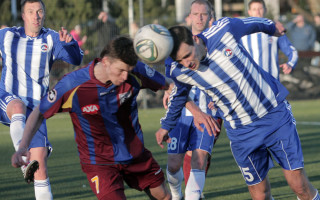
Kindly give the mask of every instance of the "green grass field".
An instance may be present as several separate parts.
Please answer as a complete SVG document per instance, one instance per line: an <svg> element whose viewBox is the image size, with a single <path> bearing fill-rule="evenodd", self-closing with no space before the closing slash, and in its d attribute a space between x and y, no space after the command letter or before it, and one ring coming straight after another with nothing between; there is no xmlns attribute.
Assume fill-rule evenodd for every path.
<svg viewBox="0 0 320 200"><path fill-rule="evenodd" d="M68 114L58 114L47 121L49 138L53 146L53 153L48 162L49 173L54 199L64 200L77 199L83 199L87 200L96 199L89 186L85 175L81 170L75 143L73 137L73 130ZM239 170L234 161L229 148L229 143L224 130L215 146L212 160L212 164L207 177L204 192L206 199L227 200L240 200L251 199ZM310 180L316 188L320 189L320 100L312 100L308 101L292 101L293 112L297 121L297 126L303 148L305 163L305 168ZM28 185L24 182L22 177L21 170L11 167L11 156L13 152L13 148L9 133L9 128L1 124L0 129L0 152L2 156L0 158L0 199L11 200L27 200L34 199L33 184ZM151 109L149 110L140 110L140 122L144 131L144 137L147 148L151 150L155 158L161 165L162 169L166 169L166 150L158 147L154 135L155 131L160 127L159 120L164 114L164 109ZM293 200L297 198L291 191L286 182L282 174L281 168L275 167L269 172L269 176L272 186L272 193L275 199L283 199ZM128 198L138 200L147 199L145 194L131 189L126 189L126 194Z"/></svg>

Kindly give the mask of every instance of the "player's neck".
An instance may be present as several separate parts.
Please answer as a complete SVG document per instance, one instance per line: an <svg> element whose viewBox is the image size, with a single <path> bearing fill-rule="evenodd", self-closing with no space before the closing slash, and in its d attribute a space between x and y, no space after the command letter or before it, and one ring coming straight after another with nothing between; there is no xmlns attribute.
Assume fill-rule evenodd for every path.
<svg viewBox="0 0 320 200"><path fill-rule="evenodd" d="M103 62L99 62L95 65L94 70L94 75L96 79L102 83L104 83L104 84L108 82L110 80L107 75L106 70L103 64L101 63Z"/></svg>
<svg viewBox="0 0 320 200"><path fill-rule="evenodd" d="M203 30L198 30L192 29L192 33L193 35L197 35L201 33Z"/></svg>

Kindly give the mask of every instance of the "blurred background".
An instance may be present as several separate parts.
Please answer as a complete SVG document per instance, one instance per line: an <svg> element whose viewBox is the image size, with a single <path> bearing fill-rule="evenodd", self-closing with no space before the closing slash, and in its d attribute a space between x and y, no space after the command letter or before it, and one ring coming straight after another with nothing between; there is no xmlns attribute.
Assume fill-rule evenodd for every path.
<svg viewBox="0 0 320 200"><path fill-rule="evenodd" d="M86 65L98 55L106 43L113 37L120 34L127 34L133 37L136 31L141 27L147 24L155 23L168 27L178 24L184 24L189 11L191 0L43 0L46 6L46 14L45 27L58 30L63 26L71 33L85 53L81 66L72 66L63 62L56 62L51 73L51 87L54 86L57 80L66 73ZM310 99L315 99L320 97L320 44L320 0L265 0L268 9L267 18L280 21L285 25L294 20L298 16L302 16L305 22L313 27L317 35L314 45L308 49L299 50L299 62L294 71L289 75L280 74L280 81L290 90L289 100ZM247 7L249 0L209 0L214 6L217 19L224 17L238 17L242 18L247 16ZM23 26L21 18L20 7L20 0L0 0L0 24L1 28L8 26ZM139 97L140 107L145 108L162 106L162 92L154 93L150 91L143 91ZM152 66L162 73L164 73L162 63ZM280 63L286 62L286 58L280 50ZM288 38L294 43L290 37L290 32L288 31Z"/></svg>

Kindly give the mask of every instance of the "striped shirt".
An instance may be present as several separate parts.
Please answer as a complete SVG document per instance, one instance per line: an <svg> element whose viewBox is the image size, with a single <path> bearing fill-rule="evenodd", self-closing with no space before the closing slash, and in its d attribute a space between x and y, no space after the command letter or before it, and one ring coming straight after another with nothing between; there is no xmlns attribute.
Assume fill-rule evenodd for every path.
<svg viewBox="0 0 320 200"><path fill-rule="evenodd" d="M81 63L83 55L75 39L68 43L60 41L58 33L50 29L42 28L38 36L34 37L27 36L23 27L11 27L0 30L0 51L3 62L2 76L1 78L0 89L20 97L28 107L32 108L39 104L41 97L48 91L49 83L49 75L52 65L55 60L62 60L75 65L80 65Z"/></svg>
<svg viewBox="0 0 320 200"><path fill-rule="evenodd" d="M206 93L195 86L193 86L190 91L189 94L189 100L193 101L200 109L201 111L210 115L214 117L218 117L215 109L212 110L208 108L208 105L211 101L211 97L206 94ZM182 112L181 117L193 116L191 112L186 108L184 108ZM166 68L165 73L167 77L171 78L170 73L170 69L171 65L170 63L166 63Z"/></svg>
<svg viewBox="0 0 320 200"><path fill-rule="evenodd" d="M207 93L215 104L218 113L224 120L226 129L234 129L239 128L251 123L267 114L270 110L276 107L278 103L284 100L288 93L285 87L278 81L256 64L253 59L239 42L242 36L258 32L264 32L270 34L274 34L275 30L275 26L271 20L251 17L246 19L228 18L223 18L215 22L213 26L198 35L205 43L207 48L207 55L197 70L191 70L176 62L172 62L170 74L176 85L170 101L166 115L161 119L162 129L170 130L174 127L184 105L187 100L188 93L192 85L196 86ZM170 63L169 59L165 63Z"/></svg>
<svg viewBox="0 0 320 200"><path fill-rule="evenodd" d="M298 61L298 53L296 49L285 35L278 38L264 33L256 33L248 35L241 38L241 41L243 45L253 58L257 64L274 77L279 80L279 59L278 54L280 49L288 58L287 64L293 68L295 67Z"/></svg>

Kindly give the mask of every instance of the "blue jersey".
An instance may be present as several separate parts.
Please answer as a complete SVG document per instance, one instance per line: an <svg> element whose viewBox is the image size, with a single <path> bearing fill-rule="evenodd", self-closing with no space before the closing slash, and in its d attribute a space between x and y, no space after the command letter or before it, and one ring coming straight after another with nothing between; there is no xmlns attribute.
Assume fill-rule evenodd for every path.
<svg viewBox="0 0 320 200"><path fill-rule="evenodd" d="M143 135L138 118L138 108L136 99L141 88L148 88L154 91L165 88L165 78L158 72L139 61L133 71L129 73L128 78L124 83L119 86L114 85L109 81L103 84L94 77L94 66L101 60L97 59L86 67L73 72L67 75L41 100L40 107L40 111L46 119L58 112L69 112L73 123L75 134L75 138L81 162L85 164L103 164L128 163L133 159L141 155L145 150L144 146Z"/></svg>
<svg viewBox="0 0 320 200"><path fill-rule="evenodd" d="M32 109L39 104L41 97L48 91L49 83L49 75L52 65L55 60L62 60L75 65L80 65L81 63L83 55L75 39L68 43L60 41L58 33L50 29L42 28L38 36L34 37L27 36L23 27L11 27L11 28L0 29L0 51L3 65L0 89L20 97L28 107Z"/></svg>
<svg viewBox="0 0 320 200"><path fill-rule="evenodd" d="M298 53L296 49L289 40L286 35L280 37L276 37L260 32L261 33L256 33L244 36L240 39L243 45L253 58L257 64L274 77L279 80L279 66L278 57L279 49L286 55L288 59L287 64L293 68L295 67L298 61Z"/></svg>
<svg viewBox="0 0 320 200"><path fill-rule="evenodd" d="M218 117L215 109L212 110L208 108L208 105L211 101L211 97L206 94L206 93L195 86L193 86L190 91L189 94L189 100L191 100L199 107L201 111L210 115L214 117ZM166 69L165 72L167 77L171 78L170 73L171 63L168 62L173 62L173 61L169 59L167 60L166 61L166 66L165 64ZM186 108L184 108L182 112L181 117L193 116L191 112Z"/></svg>
<svg viewBox="0 0 320 200"><path fill-rule="evenodd" d="M176 86L169 105L166 115L161 121L162 127L167 130L171 130L174 126L188 97L189 90L193 84L207 93L215 104L218 114L225 120L225 129L235 129L251 123L265 115L283 101L288 94L288 92L282 84L256 64L253 59L245 49L239 42L242 36L258 32L264 32L270 34L274 34L275 30L275 26L271 20L251 17L246 19L228 18L223 18L215 22L213 26L198 35L204 41L208 51L206 56L197 70L191 70L175 62L172 63L170 74L175 82Z"/></svg>

